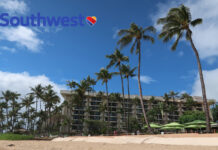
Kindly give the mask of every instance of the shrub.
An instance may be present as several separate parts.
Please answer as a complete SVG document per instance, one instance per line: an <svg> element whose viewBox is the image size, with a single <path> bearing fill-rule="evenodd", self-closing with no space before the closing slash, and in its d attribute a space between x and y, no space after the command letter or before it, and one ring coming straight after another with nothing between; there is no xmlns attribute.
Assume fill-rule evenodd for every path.
<svg viewBox="0 0 218 150"><path fill-rule="evenodd" d="M198 120L205 120L205 113L202 111L186 111L184 114L179 117L179 122L183 124L184 123L193 122L191 121Z"/></svg>
<svg viewBox="0 0 218 150"><path fill-rule="evenodd" d="M6 133L4 134L0 134L0 140L33 140L34 138L34 136L30 135L26 135L14 134L10 133Z"/></svg>

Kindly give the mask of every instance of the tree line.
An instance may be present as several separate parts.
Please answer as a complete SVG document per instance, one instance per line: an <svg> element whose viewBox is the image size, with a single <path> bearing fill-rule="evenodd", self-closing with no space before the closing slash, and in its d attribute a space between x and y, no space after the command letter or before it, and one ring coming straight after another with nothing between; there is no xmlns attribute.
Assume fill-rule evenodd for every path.
<svg viewBox="0 0 218 150"><path fill-rule="evenodd" d="M62 106L57 105L61 102L59 97L51 85L43 86L40 84L30 89L32 92L27 94L23 97L21 97L21 94L9 90L2 92L2 95L0 103L0 123L1 121L0 128L1 132L24 132L34 134L39 134L43 133L48 135L54 128L59 128L57 124L56 125L51 122L54 117L60 118ZM25 131L18 131L21 129L25 129Z"/></svg>

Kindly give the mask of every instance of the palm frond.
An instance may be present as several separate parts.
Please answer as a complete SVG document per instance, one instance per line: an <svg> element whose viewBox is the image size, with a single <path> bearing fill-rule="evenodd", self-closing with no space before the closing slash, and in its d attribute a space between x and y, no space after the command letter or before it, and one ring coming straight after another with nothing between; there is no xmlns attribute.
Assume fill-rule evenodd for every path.
<svg viewBox="0 0 218 150"><path fill-rule="evenodd" d="M176 40L171 48L173 51L177 49L176 48L178 44L179 41L183 35L183 32L181 32L177 37L177 39Z"/></svg>
<svg viewBox="0 0 218 150"><path fill-rule="evenodd" d="M131 31L126 29L121 29L123 30L119 30L118 35L119 36L123 36L125 34L131 34Z"/></svg>
<svg viewBox="0 0 218 150"><path fill-rule="evenodd" d="M167 22L167 18L160 18L157 20L157 24L165 24Z"/></svg>
<svg viewBox="0 0 218 150"><path fill-rule="evenodd" d="M132 35L128 35L123 37L116 43L119 45L120 45L120 49L124 49L122 48L124 47L131 43L132 39L133 39Z"/></svg>
<svg viewBox="0 0 218 150"><path fill-rule="evenodd" d="M125 62L129 62L129 57L127 56L123 56L121 59L121 61Z"/></svg>
<svg viewBox="0 0 218 150"><path fill-rule="evenodd" d="M139 30L138 26L134 23L131 23L130 28L131 31L135 32L139 31Z"/></svg>
<svg viewBox="0 0 218 150"><path fill-rule="evenodd" d="M199 19L196 19L192 21L191 20L191 24L194 28L196 25L202 24L203 20L202 18L197 18Z"/></svg>
<svg viewBox="0 0 218 150"><path fill-rule="evenodd" d="M185 18L185 14L182 12L180 8L171 8L168 14L168 18L170 16L178 16L180 18Z"/></svg>
<svg viewBox="0 0 218 150"><path fill-rule="evenodd" d="M149 32L156 33L156 28L152 26L150 26L148 27L143 30L143 34L144 32L148 32L149 30Z"/></svg>
<svg viewBox="0 0 218 150"><path fill-rule="evenodd" d="M136 41L138 40L135 40L130 50L131 54L133 53L135 47L137 42Z"/></svg>
<svg viewBox="0 0 218 150"><path fill-rule="evenodd" d="M192 18L191 16L190 9L187 7L183 5L181 5L180 8L183 13L184 13L185 17L185 19L189 22L191 22Z"/></svg>
<svg viewBox="0 0 218 150"><path fill-rule="evenodd" d="M106 68L108 69L112 67L115 63L112 59L109 64L108 64Z"/></svg>
<svg viewBox="0 0 218 150"><path fill-rule="evenodd" d="M148 40L152 42L153 44L154 42L154 38L150 36L146 35L144 35L143 38L144 40Z"/></svg>

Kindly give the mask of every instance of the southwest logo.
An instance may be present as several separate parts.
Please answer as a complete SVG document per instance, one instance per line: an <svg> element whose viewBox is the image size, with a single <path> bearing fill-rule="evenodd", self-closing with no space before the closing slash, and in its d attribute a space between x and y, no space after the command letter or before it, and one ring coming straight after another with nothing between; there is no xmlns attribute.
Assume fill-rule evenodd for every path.
<svg viewBox="0 0 218 150"><path fill-rule="evenodd" d="M86 19L87 23L91 26L94 26L97 21L97 18L94 16L90 17L92 16L88 16Z"/></svg>

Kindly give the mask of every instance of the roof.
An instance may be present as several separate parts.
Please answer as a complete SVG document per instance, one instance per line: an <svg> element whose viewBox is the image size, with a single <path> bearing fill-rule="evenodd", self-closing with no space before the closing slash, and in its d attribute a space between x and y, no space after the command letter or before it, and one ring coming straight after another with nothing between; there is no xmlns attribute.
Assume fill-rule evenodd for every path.
<svg viewBox="0 0 218 150"><path fill-rule="evenodd" d="M67 95L70 95L75 93L75 91L65 90L61 90L60 92L63 97ZM198 96L193 96L193 100L197 102L203 102L203 101L202 97ZM161 101L165 101L163 97L161 96L153 96L154 97L156 98L154 99ZM90 92L89 95L94 97L97 96L98 93L96 92ZM138 98L140 97L137 95L130 95L130 97L131 99ZM143 95L143 99L149 100L152 96L144 96ZM178 102L184 101L185 101L185 100L177 98L174 100ZM124 95L126 99L127 97L128 99L128 95ZM216 101L211 99L210 99L210 101ZM171 101L172 101L172 99L168 100ZM88 95L88 91L86 94Z"/></svg>

